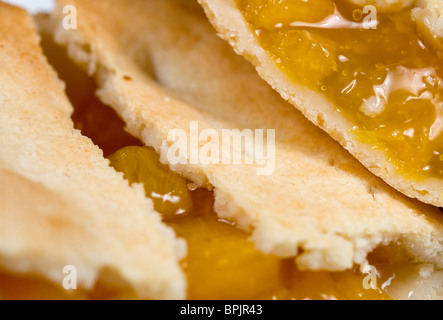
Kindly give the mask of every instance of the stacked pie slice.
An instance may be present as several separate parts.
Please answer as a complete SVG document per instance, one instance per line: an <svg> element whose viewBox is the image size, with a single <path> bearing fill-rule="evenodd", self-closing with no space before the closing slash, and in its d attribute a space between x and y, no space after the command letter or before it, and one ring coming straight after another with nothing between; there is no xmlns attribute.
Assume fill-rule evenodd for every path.
<svg viewBox="0 0 443 320"><path fill-rule="evenodd" d="M373 173L404 194L439 207L443 206L443 140L442 99L443 85L441 69L442 31L441 15L443 8L440 0L422 1L381 1L327 0L297 1L201 0L209 18L220 34L242 55L254 65L261 76L287 100L303 113L309 120L326 131Z"/></svg>

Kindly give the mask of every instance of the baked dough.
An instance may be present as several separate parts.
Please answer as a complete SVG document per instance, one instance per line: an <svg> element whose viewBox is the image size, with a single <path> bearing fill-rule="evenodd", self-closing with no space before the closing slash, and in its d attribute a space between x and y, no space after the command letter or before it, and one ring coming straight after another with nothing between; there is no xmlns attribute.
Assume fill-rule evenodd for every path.
<svg viewBox="0 0 443 320"><path fill-rule="evenodd" d="M46 60L39 45L39 39L32 17L20 9L0 3L0 230L0 268L8 273L43 276L61 286L66 265L76 266L79 288L91 291L98 280L133 291L138 298L177 299L185 298L186 283L178 261L185 255L185 243L175 238L174 232L162 224L160 215L154 211L152 201L146 199L141 185L131 188L121 175L109 167L109 161L104 158L100 149L74 129L70 116L73 110L64 92L64 86Z"/></svg>
<svg viewBox="0 0 443 320"><path fill-rule="evenodd" d="M435 38L443 39L443 2L439 0L427 0L425 1L421 1L421 6L414 9L412 15L414 19L425 26L430 31L431 35Z"/></svg>
<svg viewBox="0 0 443 320"><path fill-rule="evenodd" d="M237 128L260 128L276 130L276 168L273 174L261 177L256 174L257 165L210 165L170 164L171 169L187 177L198 185L215 189L215 210L219 216L235 221L239 227L253 232L251 239L261 251L284 257L295 257L299 268L314 270L344 270L352 267L354 263L364 264L368 253L379 245L394 242L405 247L422 260L443 267L443 216L438 209L414 201L398 193L372 174L328 136L309 122L261 79L247 62L234 54L229 46L218 38L195 1L183 0L57 0L58 5L52 16L55 41L66 46L70 56L94 76L99 87L98 94L105 104L112 106L126 122L128 130L160 153L163 161L167 163L168 132L177 128L189 131L190 121L198 121L200 129L209 128L217 130ZM223 20L215 12L235 25L241 24L241 18L230 0L206 2L208 14L216 25ZM63 29L63 5L74 4L79 15L78 30ZM238 33L230 33L220 24L219 31L234 44L241 40Z"/></svg>

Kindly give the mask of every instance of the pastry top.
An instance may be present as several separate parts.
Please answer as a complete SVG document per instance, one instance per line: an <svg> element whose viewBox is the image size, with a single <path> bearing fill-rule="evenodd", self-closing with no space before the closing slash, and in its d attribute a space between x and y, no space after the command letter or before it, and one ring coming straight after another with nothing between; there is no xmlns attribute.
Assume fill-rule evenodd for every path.
<svg viewBox="0 0 443 320"><path fill-rule="evenodd" d="M234 54L229 46L219 39L196 3L188 0L106 0L98 1L76 0L59 0L53 15L55 40L67 46L72 58L86 67L98 81L100 98L118 112L126 122L128 130L160 153L164 162L168 162L168 133L177 128L189 133L190 121L198 121L199 129L211 128L219 133L223 129L275 129L275 171L269 175L257 175L258 165L189 164L189 149L187 164L169 164L172 169L201 185L215 188L215 210L219 216L235 221L237 225L252 232L251 239L261 251L285 257L295 257L299 268L314 270L340 270L351 268L354 263L365 263L367 254L379 245L397 241L423 260L442 266L443 217L437 209L406 198L374 176L332 139L309 122L265 83L248 63ZM220 33L234 44L244 37L224 27L229 19L229 25L237 26L242 20L232 1L201 1ZM77 30L64 30L62 8L66 4L75 4L80 19Z"/></svg>
<svg viewBox="0 0 443 320"><path fill-rule="evenodd" d="M79 288L92 289L98 280L122 282L112 284L131 288L139 298L176 299L185 297L185 279L178 262L185 254L185 247L182 241L176 239L172 230L163 225L159 214L154 211L151 200L146 199L141 186L130 187L121 174L112 169L99 148L74 128L70 116L73 109L64 92L64 86L46 60L39 45L39 38L32 17L20 9L0 3L0 114L0 198L0 230L0 267L11 273L37 274L62 285L64 266L71 265L77 268Z"/></svg>
<svg viewBox="0 0 443 320"><path fill-rule="evenodd" d="M427 0L425 1L421 1L421 5L413 10L413 18L428 28L431 33L434 37L443 39L443 2L439 0Z"/></svg>

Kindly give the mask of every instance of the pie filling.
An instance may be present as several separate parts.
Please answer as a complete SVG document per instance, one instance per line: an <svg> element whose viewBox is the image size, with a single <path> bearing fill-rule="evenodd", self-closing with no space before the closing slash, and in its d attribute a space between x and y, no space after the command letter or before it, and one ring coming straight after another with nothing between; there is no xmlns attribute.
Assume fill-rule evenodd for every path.
<svg viewBox="0 0 443 320"><path fill-rule="evenodd" d="M396 168L397 172L407 178L422 181L429 178L443 178L443 74L442 65L443 45L440 39L431 37L426 27L412 20L412 6L393 12L377 12L374 7L362 8L343 0L236 0L239 9L257 37L259 42L276 64L293 82L323 94L352 125L352 132L358 141L369 144L375 149L385 153L389 162Z"/></svg>
<svg viewBox="0 0 443 320"><path fill-rule="evenodd" d="M253 243L248 240L250 234L237 228L234 223L218 218L213 209L214 197L211 191L189 188L190 184L182 177L170 171L168 167L160 163L158 155L152 149L141 146L141 142L124 131L124 123L110 108L102 105L96 97L93 81L69 60L61 49L44 40L43 44L50 61L67 85L67 93L75 108L73 119L76 127L101 147L113 166L131 182L143 183L147 196L153 199L156 210L163 214L164 221L174 229L179 237L186 239L188 246L188 255L181 263L188 279L188 299L391 299L390 292L395 297L401 283L397 281L419 273L420 264L396 246L380 248L370 255L369 262L376 268L377 276L361 273L357 268L344 272L303 272L297 269L294 259L287 259L265 254L255 249ZM100 281L90 293L84 290L66 291L61 288L61 284L55 284L30 276L7 275L3 272L0 276L0 299L86 299L133 298L134 294Z"/></svg>

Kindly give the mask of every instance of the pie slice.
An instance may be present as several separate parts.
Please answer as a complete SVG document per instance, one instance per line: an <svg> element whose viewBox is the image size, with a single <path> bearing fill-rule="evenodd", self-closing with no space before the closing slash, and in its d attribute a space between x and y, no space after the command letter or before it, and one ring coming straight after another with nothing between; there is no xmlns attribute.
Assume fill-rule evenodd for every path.
<svg viewBox="0 0 443 320"><path fill-rule="evenodd" d="M162 223L160 215L153 209L152 201L146 198L140 185L131 188L121 174L112 169L99 148L76 130L70 117L74 109L64 93L64 86L46 60L39 45L40 40L32 18L24 10L0 3L0 157L0 253L1 283L0 296L10 297L3 289L15 277L32 278L34 286L17 285L23 291L20 297L25 296L38 282L37 288L42 288L38 298L44 298L46 293L61 292L61 296L87 297L100 287L108 288L106 292L115 292L117 296L158 299L180 299L185 297L186 289L185 276L178 262L186 254L186 247L182 240L177 239L173 231ZM61 287L67 275L66 267L74 267L77 281L77 291L71 295Z"/></svg>
<svg viewBox="0 0 443 320"><path fill-rule="evenodd" d="M129 0L71 1L60 0L52 15L53 33L56 41L67 48L70 57L94 77L98 87L97 94L104 103L112 107L125 122L128 131L158 152L163 163L198 186L214 190L216 212L219 217L235 223L237 227L250 233L250 239L261 252L296 262L298 269L340 271L350 269L355 265L366 265L368 253L382 245L392 244L406 249L421 261L428 262L437 269L442 267L443 214L437 209L410 199L397 192L373 175L329 137L310 123L297 111L274 92L241 57L236 56L224 42L217 38L195 1L181 0ZM184 162L172 163L167 151L178 142L167 140L170 133L179 128L189 136L196 122L200 131L210 129L221 137L223 129L275 129L275 170L268 175L256 174L265 165L255 162L251 164L191 163L192 153L200 151L188 148ZM64 5L75 5L79 19L77 29L63 28ZM243 160L251 151L236 149ZM436 289L428 289L431 296L436 297ZM186 140L178 146L185 149Z"/></svg>
<svg viewBox="0 0 443 320"><path fill-rule="evenodd" d="M441 22L442 2L438 0L425 1L315 0L200 0L207 14L221 36L231 44L235 50L253 64L262 78L298 109L312 122L323 129L351 153L372 172L406 195L437 206L443 206L443 116L442 31Z"/></svg>

